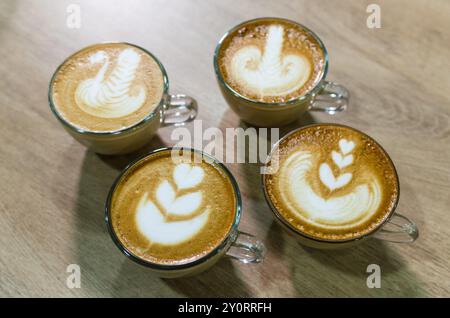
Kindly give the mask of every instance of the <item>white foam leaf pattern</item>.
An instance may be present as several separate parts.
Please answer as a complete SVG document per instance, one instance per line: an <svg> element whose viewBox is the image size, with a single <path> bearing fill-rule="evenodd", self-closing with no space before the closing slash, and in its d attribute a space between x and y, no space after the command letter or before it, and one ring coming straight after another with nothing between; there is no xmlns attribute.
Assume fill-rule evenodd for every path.
<svg viewBox="0 0 450 318"><path fill-rule="evenodd" d="M176 190L168 180L163 180L156 190L155 196L160 208L165 209L163 214L159 209L152 201L148 199L148 193L144 194L138 205L136 213L136 221L139 229L150 241L162 244L177 244L193 237L204 227L209 217L209 207L207 207L199 214L195 214L202 206L202 191L197 191L191 192L177 197L177 190L192 188L196 186L203 180L204 174L204 170L198 166L193 167L189 164L181 163L174 168L173 174L173 178L177 186ZM176 216L191 217L190 219L178 221L167 221L165 215Z"/></svg>
<svg viewBox="0 0 450 318"><path fill-rule="evenodd" d="M336 178L328 164L324 163L322 163L319 169L319 173L320 179L324 185L325 185L332 191L338 188L340 188L344 186L349 183L352 178L352 173L347 173L340 175Z"/></svg>
<svg viewBox="0 0 450 318"><path fill-rule="evenodd" d="M132 83L135 79L137 70L141 57L134 49L129 48L122 51L119 55L115 66L107 78L104 77L109 68L110 62L105 54L98 52L91 58L91 62L97 62L101 61L104 63L95 77L82 81L78 86L75 92L75 99L80 108L92 115L107 118L116 118L128 115L139 109L145 102L146 96L146 92L143 86L138 87L136 96L130 96Z"/></svg>
<svg viewBox="0 0 450 318"><path fill-rule="evenodd" d="M332 170L328 164L322 163L319 168L319 175L320 179L324 185L328 187L332 191L342 187L348 184L351 180L353 176L352 173L346 173L336 176L334 175ZM354 141L349 141L345 139L339 139L339 147L342 153L334 151L331 152L331 156L333 161L339 169L343 169L353 163L353 155L349 153L354 149L355 145Z"/></svg>
<svg viewBox="0 0 450 318"><path fill-rule="evenodd" d="M357 185L349 192L344 195L324 198L315 192L308 181L308 175L313 166L313 157L309 151L299 151L291 155L285 162L281 168L280 180L287 180L286 191L281 192L283 199L299 217L303 218L308 222L312 222L327 227L344 227L363 222L376 212L380 204L382 196L380 186L375 178L367 183Z"/></svg>
<svg viewBox="0 0 450 318"><path fill-rule="evenodd" d="M255 94L262 97L267 96L279 96L286 95L295 91L303 86L309 78L312 68L307 58L300 53L296 54L292 53L283 55L284 28L280 25L271 25L268 30L267 38L263 52L258 47L251 45L243 47L237 51L231 59L230 70L231 75L239 84L248 89Z"/></svg>
<svg viewBox="0 0 450 318"><path fill-rule="evenodd" d="M353 163L353 155L342 156L341 154L335 151L332 151L332 158L335 164L341 169L346 167Z"/></svg>
<svg viewBox="0 0 450 318"><path fill-rule="evenodd" d="M345 139L340 139L339 144L340 149L343 154L345 155L349 153L354 149L355 145L356 144L352 141L349 141Z"/></svg>
<svg viewBox="0 0 450 318"><path fill-rule="evenodd" d="M203 169L197 166L192 167L191 165L186 163L181 163L183 164L179 164L175 167L173 176L178 189L188 189L194 187L200 183L204 177L204 173Z"/></svg>
<svg viewBox="0 0 450 318"><path fill-rule="evenodd" d="M199 208L201 204L202 198L202 193L198 191L186 194L182 196L176 197L176 193L170 183L166 180L161 183L156 192L156 197L159 204L164 207L166 213L179 216L183 216L191 214Z"/></svg>
<svg viewBox="0 0 450 318"><path fill-rule="evenodd" d="M147 194L145 194L140 201L137 208L136 221L139 231L152 242L168 245L172 245L181 243L189 239L198 233L205 225L209 216L209 209L206 209L204 212L197 216L188 220L168 222L154 203L147 199Z"/></svg>

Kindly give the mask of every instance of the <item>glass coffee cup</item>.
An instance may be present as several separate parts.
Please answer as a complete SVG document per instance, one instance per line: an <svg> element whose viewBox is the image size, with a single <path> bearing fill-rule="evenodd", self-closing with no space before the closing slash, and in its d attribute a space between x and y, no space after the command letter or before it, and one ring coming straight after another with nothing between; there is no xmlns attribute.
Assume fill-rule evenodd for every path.
<svg viewBox="0 0 450 318"><path fill-rule="evenodd" d="M164 126L181 125L194 119L197 114L197 102L192 98L183 94L177 94L173 95L169 93L169 81L165 68L153 54L143 48L136 45L124 42L105 42L86 47L67 58L56 70L50 82L48 96L49 103L51 110L67 132L80 143L97 153L110 155L123 154L135 151L148 143L160 127ZM155 70L161 73L160 86L162 92L160 100L155 103L155 107L142 115L136 122L132 122L123 127L105 131L81 127L63 115L61 111L67 105L58 105L55 96L54 88L60 74L62 69L73 68L72 72L77 73L76 59L78 55L92 51L92 58L99 54L103 47L114 48L115 44L124 50L131 48L153 63ZM106 77L113 72L114 61L109 61L104 58L101 62L111 64L104 70L100 69L95 78L99 77L101 71L106 72ZM74 104L73 108L78 112L83 113L76 105L76 99L71 97L66 104ZM125 80L130 74L124 74ZM102 118L97 118L100 124ZM117 73L123 72L120 68ZM96 60L96 64L102 64ZM153 93L149 91L147 96ZM105 121L112 118L104 118ZM118 117L117 121L123 120Z"/></svg>
<svg viewBox="0 0 450 318"><path fill-rule="evenodd" d="M106 212L105 218L108 230L113 241L119 249L123 253L131 260L146 267L160 277L172 278L197 274L213 266L221 257L226 256L246 264L259 263L264 259L265 251L264 244L253 236L238 230L242 209L241 195L236 181L231 173L224 165L208 154L189 148L163 148L154 151L134 161L121 172L112 186L107 199L105 208ZM181 165L185 165L195 161L178 162L179 157L192 154L202 157L205 163L214 167L229 186L223 186L219 190L209 184L202 190L213 191L215 199L224 194L232 197L233 202L232 206L233 214L230 220L230 228L224 227L223 235L216 242L216 246L197 257L189 257L175 262L175 256L170 260L172 253L176 255L181 250L192 247L198 241L209 240L208 236L202 237L201 231L210 227L221 220L217 214L210 214L207 222L200 232L184 242L178 243L172 243L173 237L185 230L181 224L174 232L170 226L170 222L177 222L177 215L167 214L169 210L165 211L164 221L153 228L154 232L161 232L151 240L141 234L145 232L139 225L140 215L150 215L157 207L140 213L142 205L138 204L136 210L130 214L127 221L125 217L120 214L120 205L115 203L121 201L124 183L135 184L137 179L133 179L146 164L154 162L164 164L163 160L167 160L167 167L155 169L151 165L148 171L151 175L151 179L158 179L155 187L149 186L148 189L157 188L154 201L161 211L165 206L163 201L164 195L158 198L158 194L164 192L164 183L162 175L171 175L167 171L172 169L171 156L176 157L175 161L174 180L169 181L175 188L177 180L176 169ZM144 247L149 246L162 255L159 261L139 254L140 249L134 247L132 242L141 242L145 240ZM185 181L191 184L196 177L193 173L199 163L192 165L189 176ZM128 220L134 230L141 231L137 236L131 236L129 228L122 230ZM186 186L180 187L185 195L185 199L178 209L190 205L189 200L186 200ZM194 216L186 226L191 226L201 215L194 211ZM212 170L205 170L202 179L212 176ZM143 188L140 186L132 189L133 196ZM137 204L127 203L125 209L129 209ZM207 235L220 234L216 229ZM203 200L209 195L202 192ZM222 195L218 191L226 191ZM223 213L228 211L217 211ZM213 202L221 201L217 199Z"/></svg>
<svg viewBox="0 0 450 318"><path fill-rule="evenodd" d="M272 150L265 164L265 174L262 174L262 186L266 200L276 220L285 230L302 244L310 247L328 249L347 247L360 243L369 238L374 238L397 243L412 243L418 238L419 232L415 223L396 211L400 193L399 178L393 162L383 148L374 140L362 132L347 126L336 124L313 124L294 130L279 140Z"/></svg>
<svg viewBox="0 0 450 318"><path fill-rule="evenodd" d="M246 21L234 27L222 36L216 47L214 57L214 69L219 87L223 96L232 110L244 121L255 126L266 127L278 127L286 125L296 120L304 113L309 110L323 112L333 115L346 109L349 101L349 93L347 89L339 84L325 80L328 69L328 55L325 46L317 35L304 26L296 22L285 19L267 17ZM232 40L232 38L241 32L245 32L255 24L284 24L292 26L302 30L304 36L308 37L315 42L316 49L321 52L320 64L322 65L316 76L316 80L308 86L308 90L296 97L284 99L280 101L262 101L248 96L231 85L224 75L221 68L223 51L223 46ZM260 78L260 74L254 76ZM266 81L270 81L269 75ZM247 61L252 63L255 61Z"/></svg>

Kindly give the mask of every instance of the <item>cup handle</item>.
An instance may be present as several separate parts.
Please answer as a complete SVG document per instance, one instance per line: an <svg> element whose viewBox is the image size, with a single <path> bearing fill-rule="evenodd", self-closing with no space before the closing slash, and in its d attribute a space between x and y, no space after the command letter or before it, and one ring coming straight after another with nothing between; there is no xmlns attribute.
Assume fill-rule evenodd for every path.
<svg viewBox="0 0 450 318"><path fill-rule="evenodd" d="M183 94L178 94L174 95L168 95L164 106L163 125L166 126L174 125L176 126L180 126L195 119L197 115L198 109L196 100L193 98Z"/></svg>
<svg viewBox="0 0 450 318"><path fill-rule="evenodd" d="M226 254L229 257L237 260L241 262L246 264L251 263L258 263L262 262L265 256L266 249L263 243L250 234L238 231L236 237L230 247Z"/></svg>
<svg viewBox="0 0 450 318"><path fill-rule="evenodd" d="M349 91L343 86L339 84L332 82L326 81L322 84L322 88L313 98L309 110L316 111L325 112L331 115L341 112L347 109L349 102Z"/></svg>
<svg viewBox="0 0 450 318"><path fill-rule="evenodd" d="M385 225L378 231L374 235L375 238L391 242L400 243L412 243L417 239L419 235L419 231L415 223L404 216L395 212L391 217Z"/></svg>

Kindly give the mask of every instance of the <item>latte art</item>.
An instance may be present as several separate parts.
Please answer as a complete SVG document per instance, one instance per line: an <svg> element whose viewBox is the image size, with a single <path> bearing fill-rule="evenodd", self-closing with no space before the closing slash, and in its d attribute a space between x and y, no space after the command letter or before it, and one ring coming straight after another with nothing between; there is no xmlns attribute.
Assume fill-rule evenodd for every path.
<svg viewBox="0 0 450 318"><path fill-rule="evenodd" d="M265 189L268 197L282 218L299 231L311 236L323 239L343 240L360 236L374 229L387 217L398 197L398 185L395 171L390 160L381 148L370 138L350 128L342 126L324 124L301 129L287 136L274 151L280 155L280 168L274 175L265 176Z"/></svg>
<svg viewBox="0 0 450 318"><path fill-rule="evenodd" d="M144 158L130 168L121 179L114 191L111 202L111 222L115 233L123 246L136 256L152 263L163 264L184 264L203 257L219 245L227 236L235 220L236 212L236 194L227 174L216 163L204 161L201 154L188 150L183 150L183 156L172 158L171 150L163 150Z"/></svg>
<svg viewBox="0 0 450 318"><path fill-rule="evenodd" d="M331 195L327 197L323 197L320 193L316 193L308 180L308 174L310 174L313 166L313 155L309 152L302 152L300 151L293 154L287 159L280 173L280 177L288 181L283 185L284 191L280 192L283 199L298 215L298 217L303 219L307 222L327 228L339 228L357 225L363 223L375 213L379 207L381 199L381 189L375 177L368 183L353 185L345 195ZM329 166L322 163L320 171L320 180L331 190L342 187L349 183L352 174L345 174L340 176L337 180L332 176L323 176L322 171L322 165Z"/></svg>
<svg viewBox="0 0 450 318"><path fill-rule="evenodd" d="M263 97L268 96L276 96L287 95L297 90L304 85L310 76L311 68L310 63L306 57L300 54L283 54L284 28L279 25L271 25L268 30L265 46L263 52L258 46L244 46L235 53L231 59L230 66L230 74L238 84L248 89L250 93Z"/></svg>
<svg viewBox="0 0 450 318"><path fill-rule="evenodd" d="M91 57L91 62L99 62L103 64L95 77L84 81L79 84L75 93L75 99L80 108L89 113L96 116L110 118L120 117L128 115L140 108L144 104L146 97L145 87L139 86L136 96L130 96L131 86L136 77L136 72L141 58L137 52L130 48L122 51L117 58L117 64L112 70L111 74L105 78L105 74L109 69L111 62L106 54L101 51L98 52Z"/></svg>
<svg viewBox="0 0 450 318"><path fill-rule="evenodd" d="M336 178L333 173L331 167L326 163L322 163L320 166L319 174L321 182L325 185L331 190L345 186L346 184L350 182L353 176L352 173L344 173L340 175ZM355 144L351 141L349 142L345 139L341 139L339 142L341 152L332 151L332 159L335 165L340 169L342 169L352 164L353 162L353 155L348 153L352 151Z"/></svg>
<svg viewBox="0 0 450 318"><path fill-rule="evenodd" d="M177 189L174 189L169 181L165 180L159 186L156 191L156 199L160 206L165 210L164 213L148 198L148 192L143 195L138 205L136 213L136 220L138 228L150 241L162 244L176 244L190 239L204 227L209 217L209 207L207 207L200 214L195 215L198 210L202 208L202 191L191 192L182 196L176 197L176 190L189 188L193 188L203 180L204 170L197 166L192 168L189 164L180 164L175 167L174 174L174 178ZM172 216L187 216L189 219L178 221L171 221L167 220Z"/></svg>
<svg viewBox="0 0 450 318"><path fill-rule="evenodd" d="M247 98L264 102L284 102L294 99L307 93L319 82L325 67L325 56L321 45L315 37L300 25L283 19L267 18L269 19L259 19L245 23L227 36L221 45L217 58L219 68L224 81L236 91Z"/></svg>
<svg viewBox="0 0 450 318"><path fill-rule="evenodd" d="M69 57L58 69L51 84L51 100L56 110L61 117L72 126L91 132L114 132L135 125L154 112L162 100L165 87L164 77L162 69L156 60L147 52L133 45L125 43L103 43L87 47Z"/></svg>

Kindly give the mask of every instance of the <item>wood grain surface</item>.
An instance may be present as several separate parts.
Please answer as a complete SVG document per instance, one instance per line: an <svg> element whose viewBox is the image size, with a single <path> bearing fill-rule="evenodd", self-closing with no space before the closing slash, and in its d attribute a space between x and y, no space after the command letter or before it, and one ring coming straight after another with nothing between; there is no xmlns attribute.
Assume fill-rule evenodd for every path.
<svg viewBox="0 0 450 318"><path fill-rule="evenodd" d="M445 0L341 1L251 1L247 0L199 1L74 1L81 7L81 29L67 28L67 7L72 1L6 1L0 2L0 296L95 296L195 297L234 296L312 297L355 296L369 297L394 296L450 296L450 59L450 2ZM48 84L54 70L68 55L89 44L110 40L127 41L147 48L161 60L169 73L171 92L190 94L197 99L204 127L246 127L224 102L217 85L212 65L213 51L218 40L228 29L245 20L262 16L279 16L299 21L314 30L324 41L330 56L329 79L344 84L351 92L351 105L348 112L335 116L316 113L307 114L294 124L281 130L283 134L297 127L314 122L334 122L350 125L371 135L383 145L396 164L401 182L400 212L414 219L420 229L420 239L413 245L386 243L374 239L351 249L336 251L322 251L302 247L274 222L259 185L259 169L257 164L227 164L236 178L243 194L244 212L240 228L257 236L266 244L268 250L265 262L259 265L246 265L224 258L212 269L196 277L168 280L156 278L145 268L130 261L120 253L110 239L104 223L104 204L109 188L121 169L138 154L116 157L100 156L88 151L65 132L49 110L47 99ZM381 6L381 29L370 29L366 27L367 5L373 2ZM371 263L381 265L381 289L368 289L366 267ZM79 264L81 269L81 288L69 289L66 284L68 264ZM170 138L172 127L163 128L143 152L174 143Z"/></svg>

